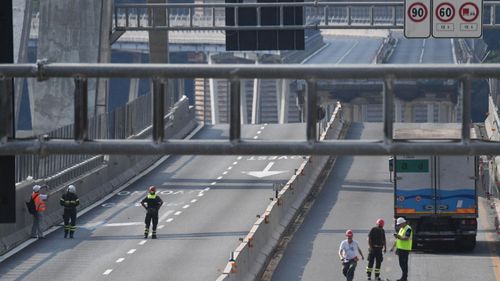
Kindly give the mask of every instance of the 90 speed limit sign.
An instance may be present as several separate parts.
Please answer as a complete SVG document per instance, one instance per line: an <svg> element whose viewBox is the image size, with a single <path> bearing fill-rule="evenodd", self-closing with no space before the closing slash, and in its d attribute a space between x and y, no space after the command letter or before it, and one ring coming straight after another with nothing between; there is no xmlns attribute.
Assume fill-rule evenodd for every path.
<svg viewBox="0 0 500 281"><path fill-rule="evenodd" d="M405 3L405 18L404 29L405 37L410 38L427 38L430 36L431 22L430 10L431 5L430 4L431 0L406 0Z"/></svg>

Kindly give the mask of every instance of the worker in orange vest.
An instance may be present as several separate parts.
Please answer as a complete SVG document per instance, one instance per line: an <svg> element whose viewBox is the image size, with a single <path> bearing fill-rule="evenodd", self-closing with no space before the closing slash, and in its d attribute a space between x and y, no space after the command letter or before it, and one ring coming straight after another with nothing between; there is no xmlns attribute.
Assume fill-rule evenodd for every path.
<svg viewBox="0 0 500 281"><path fill-rule="evenodd" d="M33 186L33 191L31 197L34 200L36 212L33 215L33 223L31 233L31 238L37 238L41 239L45 238L42 230L41 225L43 221L43 213L46 209L45 201L47 200L48 195L40 193L42 186L38 185Z"/></svg>

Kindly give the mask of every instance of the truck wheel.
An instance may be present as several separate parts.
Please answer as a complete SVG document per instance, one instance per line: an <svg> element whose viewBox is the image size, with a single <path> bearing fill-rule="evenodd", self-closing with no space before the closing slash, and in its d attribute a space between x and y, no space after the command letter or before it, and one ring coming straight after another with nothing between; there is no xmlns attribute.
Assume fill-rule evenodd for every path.
<svg viewBox="0 0 500 281"><path fill-rule="evenodd" d="M460 248L466 251L471 251L475 248L476 242L476 237L474 236L464 236L466 237L462 237L458 240L459 246Z"/></svg>

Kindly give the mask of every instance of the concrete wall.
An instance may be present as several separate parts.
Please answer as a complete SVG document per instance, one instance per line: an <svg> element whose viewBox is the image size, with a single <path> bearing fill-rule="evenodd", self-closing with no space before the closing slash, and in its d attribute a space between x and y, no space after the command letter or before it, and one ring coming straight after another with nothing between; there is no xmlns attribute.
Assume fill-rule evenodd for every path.
<svg viewBox="0 0 500 281"><path fill-rule="evenodd" d="M37 55L37 60L45 59L49 62L79 62L94 63L99 62L99 51L101 44L107 44L101 41L101 32L108 32L108 30L101 30L102 0L45 0L40 2L40 22ZM30 93L30 104L34 134L40 134L73 123L73 111L74 83L72 79L64 79L60 78L41 82L31 82ZM89 108L93 109L95 98L95 79L90 79L89 84Z"/></svg>
<svg viewBox="0 0 500 281"><path fill-rule="evenodd" d="M244 239L238 246L233 253L234 260L228 262L223 272L216 281L255 280L259 280L261 274L265 268L275 248L278 244L282 235L299 211L314 185L320 176L330 158L329 156L315 156L313 157L308 157L300 166L296 173L279 193L278 198L273 200L266 209L260 216ZM337 139L341 136L341 132L346 124L341 117L341 110L338 106L329 123L326 131L321 135L321 139Z"/></svg>
<svg viewBox="0 0 500 281"><path fill-rule="evenodd" d="M144 156L130 155L111 155L104 157L106 160L101 166L71 182L77 187L77 192L80 198L81 204L79 210L89 206L125 183L137 175L163 156L163 155ZM35 182L24 182L16 187L16 224L0 224L0 256L4 253L23 242L30 237L32 221L32 216L28 213L24 203L31 195L33 185L50 183L50 181L44 180L38 180ZM165 133L166 138L182 138L189 134L197 125L194 114L194 109L189 107L187 98L184 98L176 104L172 111L174 115L173 123L166 122L167 126ZM58 186L51 186L47 192L49 196L44 220L43 229L45 230L52 226L62 222L62 209L59 204L60 197L69 183ZM142 139L149 137L151 128L134 137Z"/></svg>

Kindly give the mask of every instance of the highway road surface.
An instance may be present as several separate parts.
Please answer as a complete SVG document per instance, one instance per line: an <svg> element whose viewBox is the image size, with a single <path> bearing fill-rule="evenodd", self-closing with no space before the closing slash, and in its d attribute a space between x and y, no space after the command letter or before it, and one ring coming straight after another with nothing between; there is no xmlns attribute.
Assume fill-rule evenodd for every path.
<svg viewBox="0 0 500 281"><path fill-rule="evenodd" d="M367 257L367 234L378 218L383 218L386 223L386 232L388 243L392 246L393 220L393 188L389 181L388 158L383 156L349 156L338 158L315 203L291 241L272 277L272 281L325 280L344 280L338 255L339 244L345 237L344 233L348 228L354 231L354 239L358 241ZM445 245L439 250L432 252L415 251L410 254L409 267L409 281L497 281L500 267L498 253L499 243L491 240L491 236L495 234L494 227L487 223L487 217L480 214L479 224L478 243L473 252L450 251L451 245ZM356 123L351 126L348 137L352 139L382 139L382 125L378 123ZM381 277L395 280L401 277L396 254L387 252L384 256L381 273ZM358 262L354 280L366 280L366 260ZM485 204L479 207L485 208Z"/></svg>

